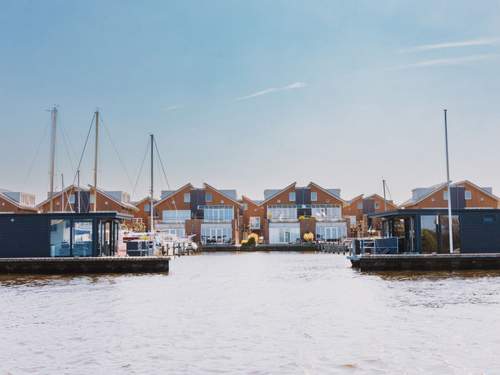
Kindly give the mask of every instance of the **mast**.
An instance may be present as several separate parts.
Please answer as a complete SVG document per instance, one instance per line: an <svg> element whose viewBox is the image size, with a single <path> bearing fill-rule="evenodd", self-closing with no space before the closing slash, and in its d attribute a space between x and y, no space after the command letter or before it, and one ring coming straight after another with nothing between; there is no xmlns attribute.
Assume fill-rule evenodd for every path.
<svg viewBox="0 0 500 375"><path fill-rule="evenodd" d="M97 210L97 186L98 164L98 153L99 131L99 110L95 110L95 144L94 165L94 204L93 211L96 212Z"/></svg>
<svg viewBox="0 0 500 375"><path fill-rule="evenodd" d="M151 144L150 157L151 157L150 164L151 162L150 169L151 167L150 174L150 232L154 234L154 208L153 210L154 200L153 196L154 192L154 135L150 133L150 140Z"/></svg>
<svg viewBox="0 0 500 375"><path fill-rule="evenodd" d="M453 245L453 238L452 215L451 192L451 185L449 165L449 157L448 138L447 115L447 109L444 109L444 116L445 138L446 160L447 181L448 195L448 215L449 237L449 241L450 253L453 253L454 250Z"/></svg>
<svg viewBox="0 0 500 375"><path fill-rule="evenodd" d="M64 199L64 176L62 172L61 175L61 209L64 213L65 210Z"/></svg>
<svg viewBox="0 0 500 375"><path fill-rule="evenodd" d="M81 202L80 185L80 171L78 168L77 173L77 184L78 202L78 213L82 212L81 211Z"/></svg>
<svg viewBox="0 0 500 375"><path fill-rule="evenodd" d="M384 211L387 211L387 207L386 190L386 183L385 179L382 180L383 184L383 190L384 206Z"/></svg>
<svg viewBox="0 0 500 375"><path fill-rule="evenodd" d="M52 121L51 130L51 142L50 151L49 174L49 191L50 205L49 212L53 212L53 204L54 184L55 164L56 142L57 118L57 113L58 111L55 105L51 110L51 123Z"/></svg>

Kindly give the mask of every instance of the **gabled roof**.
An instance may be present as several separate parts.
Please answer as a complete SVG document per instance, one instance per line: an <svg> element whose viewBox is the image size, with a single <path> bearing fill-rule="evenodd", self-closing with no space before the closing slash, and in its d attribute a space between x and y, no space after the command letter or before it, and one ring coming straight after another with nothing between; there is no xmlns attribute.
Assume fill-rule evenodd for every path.
<svg viewBox="0 0 500 375"><path fill-rule="evenodd" d="M174 196L185 189L185 188L189 187L190 189L194 189L193 185L190 183L186 183L186 184L182 186L176 190L172 192L172 193L165 196L159 200L155 202L154 206L156 206L162 203L168 199Z"/></svg>
<svg viewBox="0 0 500 375"><path fill-rule="evenodd" d="M296 186L296 182L294 182L284 188L275 192L275 193L270 196L263 201L262 201L261 205L266 203L283 192L291 188Z"/></svg>
<svg viewBox="0 0 500 375"><path fill-rule="evenodd" d="M0 198L1 198L18 208L20 209L27 210L31 210L35 212L37 211L36 205L35 207L34 207L22 205L22 204L11 198L6 194L3 193L8 192L8 190L3 190L3 188L0 192Z"/></svg>
<svg viewBox="0 0 500 375"><path fill-rule="evenodd" d="M338 200L342 202L344 206L345 205L348 203L348 202L344 200L339 196L335 194L331 191L322 187L319 185L311 181L308 185L308 187L314 186L315 187L319 189L325 193Z"/></svg>
<svg viewBox="0 0 500 375"><path fill-rule="evenodd" d="M51 197L49 197L35 206L38 208L39 208L47 203L52 199L54 199L65 193L69 190L73 189L78 190L78 189L82 191L88 191L88 190L82 187L79 187L75 185L71 184L62 190L54 193Z"/></svg>
<svg viewBox="0 0 500 375"><path fill-rule="evenodd" d="M421 202L437 192L448 186L446 182L431 186L428 193L424 194L416 199L411 198L398 206L401 207L405 207L409 205L412 206ZM500 200L500 198L486 190L468 180L463 180L450 184L454 187L459 186L466 184L469 184L483 193L498 201Z"/></svg>
<svg viewBox="0 0 500 375"><path fill-rule="evenodd" d="M359 199L363 199L364 198L364 194L360 194L360 195L354 197L347 202L348 204L352 204L355 200Z"/></svg>
<svg viewBox="0 0 500 375"><path fill-rule="evenodd" d="M377 197L378 198L383 201L384 199L383 197L376 193L375 193L363 199L369 199ZM396 208L399 207L393 202L395 201L386 199L385 202L386 200L387 205L390 205Z"/></svg>
<svg viewBox="0 0 500 375"><path fill-rule="evenodd" d="M226 198L230 200L234 203L239 205L240 204L237 200L235 196L234 199L232 196L228 195L228 192L235 192L235 190L220 190L206 183L204 183L204 188L207 189L207 188L215 191L222 195Z"/></svg>
<svg viewBox="0 0 500 375"><path fill-rule="evenodd" d="M148 202L150 199L150 197L148 196L145 197L137 201L134 201L130 203L137 207L139 205L143 202L147 200ZM159 200L156 199L153 199L153 204L157 204L155 203Z"/></svg>
<svg viewBox="0 0 500 375"><path fill-rule="evenodd" d="M245 201L250 202L256 205L257 206L261 206L263 202L262 200L255 200L248 197L244 195L242 195L242 201Z"/></svg>
<svg viewBox="0 0 500 375"><path fill-rule="evenodd" d="M127 209L132 209L130 210L138 211L139 209L134 205L130 203L118 200L109 194L104 191L100 189L97 189L98 192L110 200L123 207Z"/></svg>

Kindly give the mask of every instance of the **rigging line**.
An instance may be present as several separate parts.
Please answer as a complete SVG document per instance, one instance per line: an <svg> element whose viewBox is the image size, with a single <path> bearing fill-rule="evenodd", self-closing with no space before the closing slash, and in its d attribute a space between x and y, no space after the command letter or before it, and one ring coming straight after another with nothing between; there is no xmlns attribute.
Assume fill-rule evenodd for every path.
<svg viewBox="0 0 500 375"><path fill-rule="evenodd" d="M171 190L169 182L167 176L165 167L160 154L159 151L157 143L155 138L154 143L155 149L159 160L160 162L160 164L166 184L169 190Z"/></svg>
<svg viewBox="0 0 500 375"><path fill-rule="evenodd" d="M148 153L149 143L148 141L146 144L146 148L145 150L143 159L137 177L134 187L133 186L132 196L134 196L136 191L139 180L141 176L145 161Z"/></svg>
<svg viewBox="0 0 500 375"><path fill-rule="evenodd" d="M170 186L164 165L163 161L160 154L157 143L155 137L154 139L154 144L157 155L160 162L161 169L163 173L164 178L168 189L171 190L172 190ZM179 210L178 209L176 205L175 200L172 200L172 201L175 211Z"/></svg>
<svg viewBox="0 0 500 375"><path fill-rule="evenodd" d="M41 148L41 146L47 136L48 130L51 124L48 122L45 128L42 136L39 141L38 145L36 149L34 157L31 162L27 173L24 181L24 185L26 185L30 177L35 163L38 158L39 153Z"/></svg>
<svg viewBox="0 0 500 375"><path fill-rule="evenodd" d="M69 161L71 170L74 170L74 165L72 156L70 150L71 152L71 147L70 147L67 135L61 123L59 126L62 135L64 146L65 144L66 151Z"/></svg>
<svg viewBox="0 0 500 375"><path fill-rule="evenodd" d="M126 165L123 161L117 147L113 140L111 136L110 130L102 119L102 114L101 117L101 123L105 129L108 137L116 153L120 163L125 173L131 188L135 187L134 186L130 175L126 167Z"/></svg>
<svg viewBox="0 0 500 375"><path fill-rule="evenodd" d="M80 170L81 165L85 152L90 136L93 126L95 118L95 112L93 115L84 145L83 149L81 153L79 161L72 184L74 185L76 181L78 175L78 171Z"/></svg>

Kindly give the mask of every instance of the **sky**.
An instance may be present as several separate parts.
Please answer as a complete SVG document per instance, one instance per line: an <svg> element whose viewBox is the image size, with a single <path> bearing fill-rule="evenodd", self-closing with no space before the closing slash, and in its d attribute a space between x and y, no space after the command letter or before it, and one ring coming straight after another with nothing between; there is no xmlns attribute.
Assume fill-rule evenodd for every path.
<svg viewBox="0 0 500 375"><path fill-rule="evenodd" d="M174 189L190 182L199 187L204 182L221 189L237 189L239 194L262 200L264 188L283 188L293 182L306 186L311 180L327 188L341 188L344 200L360 194L382 193L382 179L387 180L391 198L400 203L409 197L413 188L445 182L443 108L448 110L451 180L467 179L500 192L500 1L385 0L329 1L234 1L41 1L3 0L0 4L0 188L37 193L38 202L47 196L48 187L50 107L58 105L56 186L72 184L94 111L98 108L102 119L100 137L99 186L107 190L126 190L137 200L147 194L149 187L148 160L143 165L149 134L154 133L165 172L157 160L155 167L155 191ZM81 163L81 184L92 184L93 144L92 136Z"/></svg>

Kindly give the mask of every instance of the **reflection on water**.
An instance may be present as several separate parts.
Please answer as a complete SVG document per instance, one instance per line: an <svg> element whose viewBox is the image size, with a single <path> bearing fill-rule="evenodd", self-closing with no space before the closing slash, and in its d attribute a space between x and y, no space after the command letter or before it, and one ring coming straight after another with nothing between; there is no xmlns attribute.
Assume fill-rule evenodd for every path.
<svg viewBox="0 0 500 375"><path fill-rule="evenodd" d="M257 374L350 374L463 374L500 373L500 359L497 354L500 343L500 274L495 272L413 273L388 273L364 274L351 269L344 257L335 255L284 253L248 253L244 254L215 254L179 258L172 261L170 275L34 276L0 276L0 320L2 324L0 346L0 374L56 374L60 373L95 374L196 374L200 373Z"/></svg>

